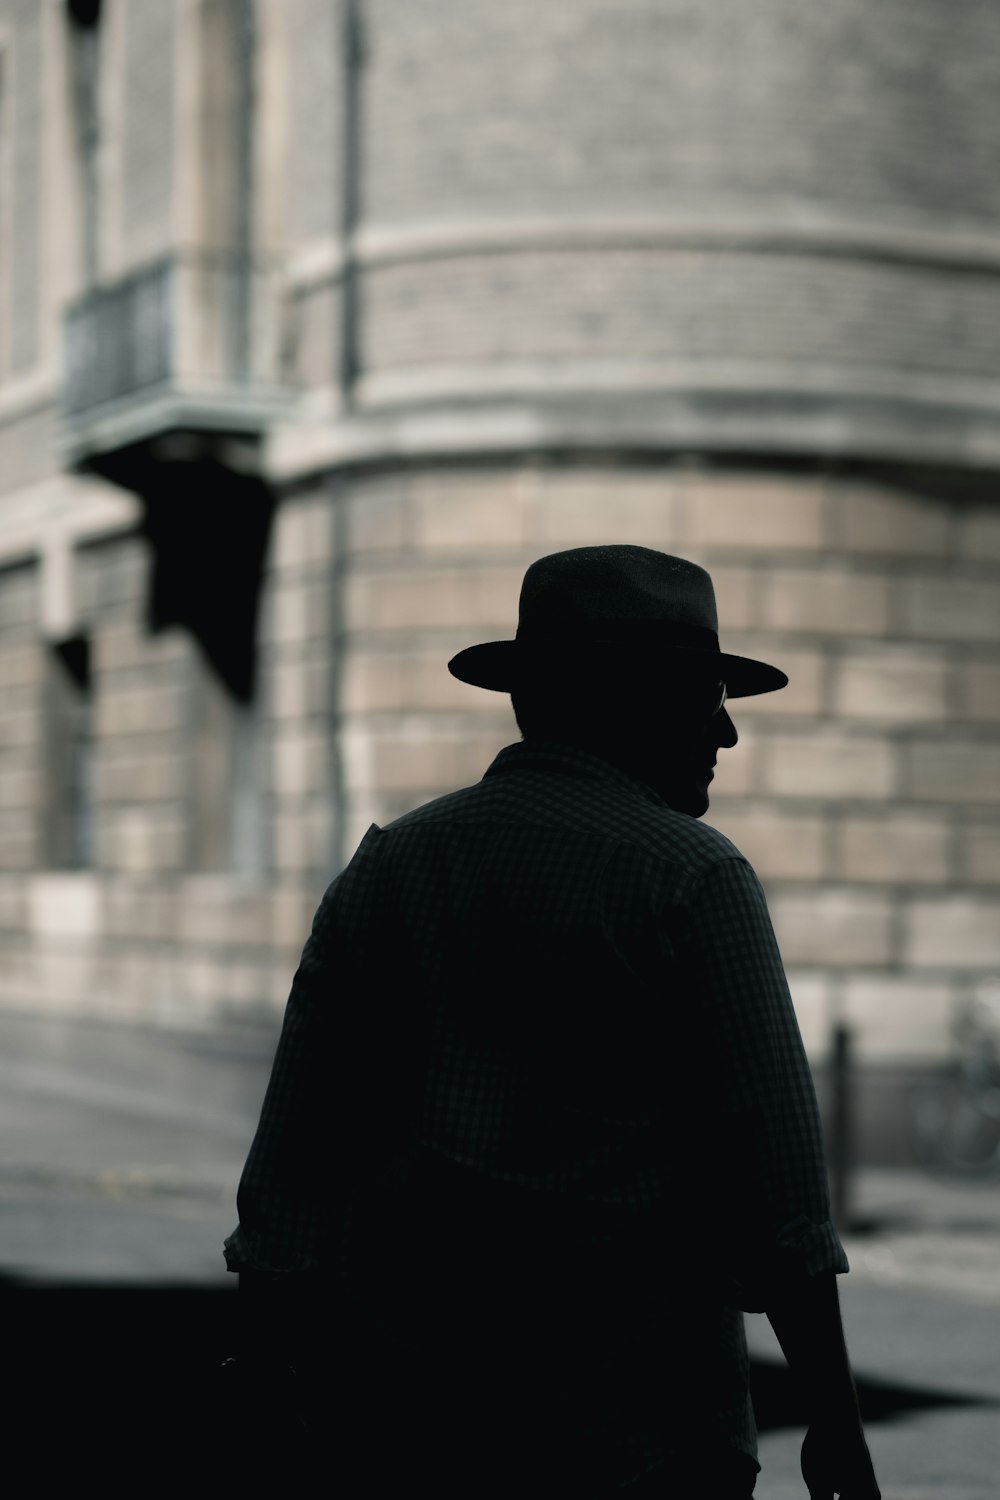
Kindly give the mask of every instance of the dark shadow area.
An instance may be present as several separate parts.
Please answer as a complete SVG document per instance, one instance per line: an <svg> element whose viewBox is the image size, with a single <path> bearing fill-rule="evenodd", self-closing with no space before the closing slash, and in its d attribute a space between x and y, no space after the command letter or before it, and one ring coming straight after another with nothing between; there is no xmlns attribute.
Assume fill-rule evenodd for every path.
<svg viewBox="0 0 1000 1500"><path fill-rule="evenodd" d="M928 1387L918 1387L880 1381L864 1377L855 1370L855 1378L862 1416L866 1425L897 1419L922 1411L942 1408L999 1405L992 1398L938 1391ZM751 1390L759 1432L806 1425L806 1416L800 1385L785 1365L761 1360L751 1360Z"/></svg>
<svg viewBox="0 0 1000 1500"><path fill-rule="evenodd" d="M233 1347L237 1306L236 1280L228 1287L57 1285L0 1277L0 1322L4 1331L8 1428L41 1493L60 1480L100 1479L103 1494L134 1493L137 1487L160 1494L182 1483L186 1493L200 1493L205 1485L261 1482L266 1473L289 1482L317 1463L337 1465L337 1412L316 1453L282 1415L280 1395L257 1387L230 1386L219 1368ZM886 1383L857 1376L862 1415L870 1425L934 1408L997 1404L979 1397ZM759 1431L804 1426L805 1416L797 1384L785 1366L754 1360L750 1371ZM379 1431L372 1443L379 1449L393 1439Z"/></svg>

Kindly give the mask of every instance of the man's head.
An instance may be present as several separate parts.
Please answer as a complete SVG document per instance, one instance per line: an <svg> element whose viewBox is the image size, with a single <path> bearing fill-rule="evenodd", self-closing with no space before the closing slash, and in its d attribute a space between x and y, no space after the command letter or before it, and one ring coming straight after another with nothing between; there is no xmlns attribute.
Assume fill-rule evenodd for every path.
<svg viewBox="0 0 1000 1500"><path fill-rule="evenodd" d="M690 561L634 545L575 548L539 559L528 568L522 585L516 639L471 646L448 662L452 675L479 686L511 693L518 722L526 739L553 738L591 749L633 770L677 806L699 817L708 807L707 789L719 748L736 744L736 730L724 706L723 689L730 698L775 690L787 684L787 676L769 664L721 652L714 589L708 572Z"/></svg>
<svg viewBox="0 0 1000 1500"><path fill-rule="evenodd" d="M735 746L739 737L726 706L726 686L716 672L694 669L687 663L665 664L660 657L624 663L609 654L590 659L586 673L567 671L555 681L546 674L529 674L510 692L515 715L525 741L550 740L590 750L638 777L662 795L673 808L699 818L706 812L719 749Z"/></svg>

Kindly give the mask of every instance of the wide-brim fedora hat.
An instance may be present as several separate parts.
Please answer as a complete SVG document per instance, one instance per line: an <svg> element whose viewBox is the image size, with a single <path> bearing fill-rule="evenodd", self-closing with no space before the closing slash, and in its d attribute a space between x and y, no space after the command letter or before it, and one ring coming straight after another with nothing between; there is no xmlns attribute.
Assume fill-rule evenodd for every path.
<svg viewBox="0 0 1000 1500"><path fill-rule="evenodd" d="M691 561L637 545L605 545L565 550L539 558L526 570L520 594L517 629L514 639L485 642L465 648L448 662L449 672L461 681L494 691L511 693L529 678L571 666L579 669L599 654L654 668L662 658L665 686L672 670L706 671L726 684L727 698L747 697L786 687L787 674L769 663L721 651L716 600L710 573Z"/></svg>

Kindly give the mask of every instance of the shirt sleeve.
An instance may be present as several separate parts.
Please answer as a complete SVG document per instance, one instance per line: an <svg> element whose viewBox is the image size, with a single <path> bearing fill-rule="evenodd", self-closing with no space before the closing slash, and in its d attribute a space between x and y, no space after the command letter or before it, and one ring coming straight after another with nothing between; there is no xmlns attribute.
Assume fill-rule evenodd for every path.
<svg viewBox="0 0 1000 1500"><path fill-rule="evenodd" d="M326 889L292 982L260 1117L237 1191L238 1226L223 1244L227 1269L277 1275L318 1271L328 1262L331 1226L347 1195L352 1167L362 1161L358 1101L360 1059L366 1054L366 1005L353 980L366 934L357 909L364 911L380 829L372 825L347 869Z"/></svg>
<svg viewBox="0 0 1000 1500"><path fill-rule="evenodd" d="M721 1183L720 1218L727 1222L727 1204L734 1210L727 1226L727 1271L736 1288L735 1300L746 1311L765 1311L772 1290L798 1277L849 1271L848 1261L833 1224L820 1118L814 1085L762 887L751 866L740 856L715 862L695 883L689 904L689 980L717 1087L718 1123L714 1157Z"/></svg>

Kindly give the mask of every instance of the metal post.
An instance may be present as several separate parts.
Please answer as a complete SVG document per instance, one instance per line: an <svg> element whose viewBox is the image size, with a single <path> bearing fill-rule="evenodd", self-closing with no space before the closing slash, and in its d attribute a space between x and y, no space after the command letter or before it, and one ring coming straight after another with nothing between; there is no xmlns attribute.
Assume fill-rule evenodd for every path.
<svg viewBox="0 0 1000 1500"><path fill-rule="evenodd" d="M850 1181L853 1162L852 1078L851 1037L850 1029L845 1023L836 1023L832 1031L831 1062L831 1083L832 1109L830 1155L832 1205L835 1224L839 1233L849 1232L852 1224Z"/></svg>

